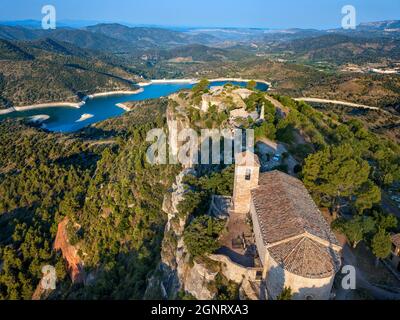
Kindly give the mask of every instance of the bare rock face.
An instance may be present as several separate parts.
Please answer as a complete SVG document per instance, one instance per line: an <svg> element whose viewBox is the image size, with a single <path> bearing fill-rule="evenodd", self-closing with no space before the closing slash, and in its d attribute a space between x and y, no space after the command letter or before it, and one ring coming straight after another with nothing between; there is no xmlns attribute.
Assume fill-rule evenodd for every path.
<svg viewBox="0 0 400 320"><path fill-rule="evenodd" d="M168 214L168 221L165 230L165 234L162 246L161 255L161 263L159 268L162 272L161 291L164 294L164 298L175 299L182 286L182 280L181 273L182 267L185 263L184 261L185 249L183 241L183 233L187 222L185 218L179 217L178 206L180 202L184 200L184 195L186 194L187 190L183 182L185 176L188 175L197 173L192 169L184 169L176 178L176 182L173 186L171 192L165 195L163 206L163 211Z"/></svg>
<svg viewBox="0 0 400 320"><path fill-rule="evenodd" d="M218 273L219 272L213 272L203 265L195 261L192 268L187 268L187 272L185 273L184 282L184 287L185 291L191 294L199 300L211 300L215 298L215 292L210 291L208 287L209 283L214 281Z"/></svg>
<svg viewBox="0 0 400 320"><path fill-rule="evenodd" d="M160 285L160 289L164 298L175 299L181 288L201 300L205 300L214 298L215 294L208 289L208 283L215 279L216 273L208 270L206 266L196 262L190 263L190 256L186 249L183 237L184 230L187 223L187 218L180 217L177 208L180 202L184 200L187 189L183 182L186 175L197 173L192 169L186 169L179 174L176 178L176 182L172 188L171 192L165 196L163 208L168 215L168 222L166 227L164 240L162 245L160 270L162 271L163 275ZM152 287L154 291L154 282L149 284L148 288Z"/></svg>
<svg viewBox="0 0 400 320"><path fill-rule="evenodd" d="M174 217L178 215L178 205L183 201L185 196L187 192L187 188L184 182L185 177L189 175L196 175L196 171L193 169L184 169L176 178L176 183L173 185L171 195L170 193L171 199L171 204L170 211L166 211L167 214ZM184 228L184 224L182 227Z"/></svg>
<svg viewBox="0 0 400 320"><path fill-rule="evenodd" d="M68 239L67 230L67 226L69 222L69 218L65 218L64 220L59 223L56 237L54 245L54 250L60 250L63 256L67 263L71 279L73 283L83 283L85 278L83 267L83 262L78 254L78 249L70 244Z"/></svg>
<svg viewBox="0 0 400 320"><path fill-rule="evenodd" d="M246 108L240 108L242 109L237 109L233 110L230 112L230 116L235 119L238 118L244 118L244 119L248 118L249 114L245 109Z"/></svg>
<svg viewBox="0 0 400 320"><path fill-rule="evenodd" d="M164 238L161 251L161 261L157 273L159 276L154 275L149 279L147 288L145 298L149 299L161 297L165 299L176 299L179 291L183 290L190 293L198 299L211 299L215 296L208 288L207 284L215 279L216 274L208 271L206 266L198 263L191 263L189 254L185 246L183 236L187 221L186 217L179 216L178 206L180 202L184 200L187 189L184 183L185 176L197 173L192 169L184 169L176 178L176 182L169 193L165 195L163 206L163 211L168 214L168 221L165 229Z"/></svg>
<svg viewBox="0 0 400 320"><path fill-rule="evenodd" d="M201 111L208 112L210 106L215 105L218 109L219 112L221 112L232 106L239 109L245 109L246 105L244 101L242 96L247 97L251 94L251 91L244 89L246 91L236 90L232 92L225 91L223 87L212 87L210 93L202 94L202 100L200 106ZM250 92L250 94L247 93Z"/></svg>
<svg viewBox="0 0 400 320"><path fill-rule="evenodd" d="M190 121L187 117L182 110L185 108L180 106L176 107L172 104L176 100L170 100L167 110L166 114L168 130L169 134L169 146L171 155L177 160L178 153L180 148L184 143L178 141L178 136L180 132L184 129L190 128Z"/></svg>
<svg viewBox="0 0 400 320"><path fill-rule="evenodd" d="M249 98L253 93L254 92L250 90L245 88L238 88L240 89L236 89L232 91L235 94L239 95L243 100Z"/></svg>
<svg viewBox="0 0 400 320"><path fill-rule="evenodd" d="M39 283L34 292L32 296L32 300L38 301L39 300L46 300L50 295L53 291L54 290L49 290L43 289L40 283Z"/></svg>

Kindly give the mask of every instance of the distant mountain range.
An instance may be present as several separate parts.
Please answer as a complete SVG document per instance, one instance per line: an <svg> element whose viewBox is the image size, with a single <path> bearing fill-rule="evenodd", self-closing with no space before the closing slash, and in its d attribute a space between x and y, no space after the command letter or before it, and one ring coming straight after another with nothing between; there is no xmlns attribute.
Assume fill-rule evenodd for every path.
<svg viewBox="0 0 400 320"><path fill-rule="evenodd" d="M167 29L142 27L129 27L119 24L98 24L98 25L87 27L86 30L96 34L100 34L123 41L131 43L141 47L168 47L191 44L195 43L202 44L214 43L218 41L218 39L212 35L202 34L191 34Z"/></svg>
<svg viewBox="0 0 400 320"><path fill-rule="evenodd" d="M354 63L361 64L371 62L378 62L383 59L400 60L400 38L374 37L352 37L347 34L336 33L334 34L325 34L313 37L296 39L288 42L282 42L270 47L271 52L281 53L279 54L289 53L293 57L304 60L315 61L325 61L339 65L347 63Z"/></svg>
<svg viewBox="0 0 400 320"><path fill-rule="evenodd" d="M192 44L208 44L215 43L219 40L210 35L203 34L195 35L166 29L137 27L133 28L118 24L100 24L80 29L64 28L58 28L55 30L48 30L29 28L18 26L0 25L0 39L11 40L24 40L28 41L49 38L59 41L69 42L82 48L96 50L114 52L127 52L140 49L167 48Z"/></svg>
<svg viewBox="0 0 400 320"><path fill-rule="evenodd" d="M298 29L273 30L253 28L196 28L176 30L154 27L132 27L115 23L103 23L71 29L70 25L52 30L44 30L38 27L40 22L33 20L0 23L0 39L11 41L31 41L49 39L56 41L69 43L77 47L105 53L112 53L127 56L143 56L146 60L173 59L177 58L183 61L206 61L230 59L238 59L255 52L259 48L274 52L283 51L292 51L297 55L306 55L305 58L318 59L326 57L331 61L335 61L340 63L357 54L360 61L367 61L368 59L392 54L395 59L398 55L398 40L400 40L400 20L365 23L359 25L356 30L334 29L330 30ZM78 25L84 25L84 22L72 22Z"/></svg>
<svg viewBox="0 0 400 320"><path fill-rule="evenodd" d="M38 20L28 19L26 20L2 21L0 21L0 25L13 26L18 26L28 28L40 29L42 27L42 23ZM61 21L57 21L57 27L70 28L81 28L100 23L99 21L95 21L75 20L59 20Z"/></svg>
<svg viewBox="0 0 400 320"><path fill-rule="evenodd" d="M241 28L197 28L175 27L143 26L136 26L131 24L109 23L99 23L95 21L83 21L63 20L57 23L58 29L87 31L123 41L122 48L126 48L130 44L143 48L156 46L159 47L167 46L184 45L196 43L201 44L214 44L220 42L240 42L265 40L269 41L282 40L290 40L333 33L344 33L356 36L370 37L375 36L400 37L400 20L395 20L363 23L359 24L355 30L332 29L328 30L306 29L297 28L287 29ZM29 29L32 33L26 37L39 38L52 36L57 37L57 33L49 31L45 31L41 29L41 22L34 20L24 20L20 21L0 21L0 28L9 27L17 27L21 34L21 29ZM8 36L21 40L20 35L16 35L11 32ZM4 34L0 37L4 38ZM29 40L25 38L22 40ZM63 39L57 38L62 41Z"/></svg>
<svg viewBox="0 0 400 320"><path fill-rule="evenodd" d="M396 62L400 59L400 21L387 21L361 24L355 31L338 29L330 30L298 29L275 30L244 28L208 28L170 29L154 27L132 27L116 23L108 24L104 23L74 28L68 26L60 27L55 30L44 30L37 27L37 21L27 20L20 25L16 22L9 22L0 26L0 103L2 107L48 101L57 101L79 96L89 92L119 88L125 89L131 87L133 81L140 81L141 77L179 77L200 69L207 63L236 62L239 68L250 60L261 60L268 55L293 62L318 62L328 62L332 65L340 66L347 63Z"/></svg>
<svg viewBox="0 0 400 320"><path fill-rule="evenodd" d="M15 27L11 26L0 26L0 39L11 40L18 40L29 41L50 38L54 40L68 42L85 49L88 49L104 51L122 51L131 49L132 45L123 41L115 39L99 34L92 33L88 31L79 29L71 29L59 28L55 30L30 29L18 26Z"/></svg>
<svg viewBox="0 0 400 320"><path fill-rule="evenodd" d="M364 23L360 24L358 28L360 29L367 30L379 30L383 31L388 30L400 29L400 20L389 20L391 21L372 22L368 23Z"/></svg>

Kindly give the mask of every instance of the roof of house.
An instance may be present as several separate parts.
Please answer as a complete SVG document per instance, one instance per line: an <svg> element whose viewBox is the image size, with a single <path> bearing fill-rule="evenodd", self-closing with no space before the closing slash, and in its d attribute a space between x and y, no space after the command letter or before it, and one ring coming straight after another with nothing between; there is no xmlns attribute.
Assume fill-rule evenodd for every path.
<svg viewBox="0 0 400 320"><path fill-rule="evenodd" d="M332 231L305 187L300 180L278 171L261 174L258 188L252 189L252 199L256 212L259 226L264 243L273 258L287 270L301 276L315 278L323 278L336 272L340 264L337 251L340 249L340 245Z"/></svg>
<svg viewBox="0 0 400 320"><path fill-rule="evenodd" d="M396 234L391 237L392 242L396 247L400 247L400 234Z"/></svg>

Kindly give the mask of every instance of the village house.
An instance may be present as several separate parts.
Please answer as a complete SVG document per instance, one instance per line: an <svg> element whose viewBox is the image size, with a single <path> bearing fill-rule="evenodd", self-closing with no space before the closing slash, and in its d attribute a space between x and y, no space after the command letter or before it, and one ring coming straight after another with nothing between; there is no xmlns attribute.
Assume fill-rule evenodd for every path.
<svg viewBox="0 0 400 320"><path fill-rule="evenodd" d="M228 256L232 264L245 266L249 270L254 270L259 272L247 272L244 277L250 274L257 275L261 283L260 288L266 293L258 295L274 299L281 294L285 287L290 287L296 300L325 300L330 299L334 278L341 266L341 247L321 213L301 181L284 173L277 171L260 173L260 163L258 157L252 153L246 152L236 156L236 165L234 183L234 191L228 226L228 233L223 240L226 248L221 249L220 254ZM239 239L243 239L243 243L250 238L251 231L253 235L258 263L253 263L249 255L249 250L243 251L236 245ZM251 220L252 230L249 230L249 219Z"/></svg>

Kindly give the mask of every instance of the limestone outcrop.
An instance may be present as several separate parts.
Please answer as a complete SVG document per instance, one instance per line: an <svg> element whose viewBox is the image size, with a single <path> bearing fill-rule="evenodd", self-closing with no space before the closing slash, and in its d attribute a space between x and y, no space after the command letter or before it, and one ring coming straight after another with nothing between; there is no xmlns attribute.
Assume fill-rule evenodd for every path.
<svg viewBox="0 0 400 320"><path fill-rule="evenodd" d="M156 292L165 299L176 299L178 293L182 290L191 294L198 299L210 299L214 298L215 294L209 290L207 284L215 279L217 273L209 270L204 264L196 261L192 261L184 243L183 236L184 231L187 224L187 218L179 215L178 204L183 200L188 188L184 185L184 178L190 174L194 175L197 173L192 169L185 169L177 176L176 181L171 190L165 197L163 205L163 211L168 214L168 221L165 229L165 233L161 251L161 262L158 269L157 276L153 276L149 281L146 293L146 298L153 298Z"/></svg>
<svg viewBox="0 0 400 320"><path fill-rule="evenodd" d="M189 218L179 213L178 206L183 201L188 189L184 182L184 178L188 175L196 175L196 171L189 164L176 178L176 182L165 196L162 208L168 217L161 250L161 263L148 282L145 298L150 299L160 298L167 299L176 299L179 292L183 291L192 295L196 298L201 300L214 299L217 293L213 289L218 273L224 276L229 280L241 285L242 296L253 299L259 296L259 288L253 288L256 281L256 273L260 270L242 268L221 256L216 255L202 259L193 259L185 246L183 235ZM213 105L213 112L224 112L229 109L230 120L225 122L229 129L237 128L236 120L252 118L255 122L260 119L259 111L247 112L245 100L254 92L247 89L233 89L221 87L215 87L202 95L198 105L192 105L191 93L184 93L171 95L167 111L167 125L170 136L169 141L170 152L174 155L178 154L179 149L182 144L177 142L177 135L182 129L190 128L191 124L195 126L197 122L191 123L190 108L194 108L198 112L206 114ZM218 203L217 208L211 208L210 213L216 211L219 218L223 216L222 211L227 211L223 206L230 203L230 199L220 199L223 203Z"/></svg>

